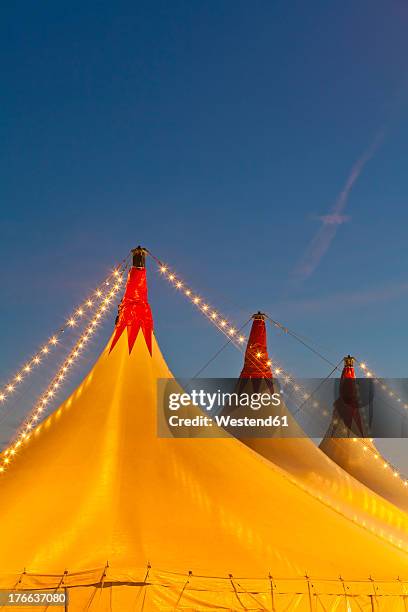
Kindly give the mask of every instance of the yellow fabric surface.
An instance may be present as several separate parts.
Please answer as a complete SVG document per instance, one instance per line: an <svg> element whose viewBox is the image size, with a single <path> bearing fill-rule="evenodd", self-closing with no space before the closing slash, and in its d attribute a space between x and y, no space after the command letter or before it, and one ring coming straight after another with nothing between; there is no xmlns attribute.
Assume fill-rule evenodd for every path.
<svg viewBox="0 0 408 612"><path fill-rule="evenodd" d="M287 471L300 486L359 524L372 526L376 530L408 543L408 491L400 482L393 479L391 469L386 473L381 472L382 462L374 460L373 456L363 452L362 444L357 448L352 441L341 439L326 439L320 450L308 437L297 438L249 438L241 441L265 458ZM384 486L378 487L378 482Z"/></svg>
<svg viewBox="0 0 408 612"><path fill-rule="evenodd" d="M408 487L404 486L400 478L394 478L391 467L384 468L386 461L370 440L362 438L355 441L351 439L341 438L324 438L320 445L321 450L345 471L350 474L380 496L396 506L404 512L408 512ZM368 447L370 451L364 451L364 446Z"/></svg>
<svg viewBox="0 0 408 612"><path fill-rule="evenodd" d="M154 339L152 358L140 333L130 357L124 334L110 355L106 349L90 373L70 398L39 426L0 478L0 588L12 588L22 571L43 575L42 588L54 580L49 574L61 575L67 569L73 586L84 585L83 571L104 567L107 561L111 570L131 574L134 568L146 568L149 561L153 568L182 573L184 580L189 570L195 575L267 578L269 571L274 577L287 579L302 578L305 574L320 579L366 580L372 578L394 581L408 577L408 556L404 546L394 538L393 543L352 522L296 485L286 473L234 439L159 439L156 434L156 380L172 376ZM225 609L243 609L230 606L231 594L219 595L216 588L217 580L207 577L205 591L196 590L190 609L215 609L220 600ZM150 594L150 609L176 609L170 594L171 608L161 607ZM106 589L99 589L100 609L107 609ZM118 585L115 597L121 598L129 587ZM85 598L73 610L85 609ZM298 609L308 609L302 599ZM159 599L167 592L161 585ZM211 596L217 604L211 607Z"/></svg>

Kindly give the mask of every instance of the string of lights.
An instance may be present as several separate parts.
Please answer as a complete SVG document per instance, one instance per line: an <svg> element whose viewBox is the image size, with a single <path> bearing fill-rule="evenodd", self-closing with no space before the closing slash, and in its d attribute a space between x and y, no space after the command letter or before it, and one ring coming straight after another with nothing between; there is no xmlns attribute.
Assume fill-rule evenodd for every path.
<svg viewBox="0 0 408 612"><path fill-rule="evenodd" d="M75 308L64 324L43 344L39 350L31 356L0 389L0 402L3 403L11 397L17 389L28 377L33 372L44 362L44 358L51 353L52 349L56 347L65 331L76 327L80 321L91 311L93 307L101 301L104 290L114 284L124 270L125 262L122 262L107 276L101 284L97 286L81 304Z"/></svg>
<svg viewBox="0 0 408 612"><path fill-rule="evenodd" d="M247 339L229 320L214 308L196 292L181 279L180 275L176 274L171 268L149 252L150 256L155 260L158 266L159 273L170 282L173 287L181 293L222 333L242 352L246 352L244 346ZM289 386L297 397L303 404L312 399L311 394L300 385L291 374L288 373L275 359L271 360L258 351L254 356L262 366L266 366L271 367L272 372L275 376L279 376L282 383ZM319 402L314 399L313 404L314 409L320 408ZM324 409L321 411L323 416L327 416L328 412Z"/></svg>
<svg viewBox="0 0 408 612"><path fill-rule="evenodd" d="M407 403L381 379L369 368L365 362L361 362L357 359L357 364L359 368L363 371L365 376L372 379L374 383L378 384L384 392L388 394L389 397L393 398L393 400L402 405L404 409L408 410L408 403Z"/></svg>
<svg viewBox="0 0 408 612"><path fill-rule="evenodd" d="M397 467L390 462L385 460L383 456L381 455L373 444L373 439L356 438L352 438L353 442L357 443L358 441L361 445L362 453L367 453L368 457L370 454L374 460L381 464L383 469L388 471L392 476L394 478L399 480L404 487L408 487L408 477L400 473Z"/></svg>
<svg viewBox="0 0 408 612"><path fill-rule="evenodd" d="M18 452L18 449L24 444L28 442L43 413L48 409L50 403L70 371L83 352L101 322L103 316L107 314L115 296L121 287L126 270L126 266L122 266L114 275L115 281L112 287L111 286L103 292L101 290L100 300L89 323L52 379L45 391L40 397L27 417L19 429L14 439L10 444L0 455L0 473L4 472Z"/></svg>

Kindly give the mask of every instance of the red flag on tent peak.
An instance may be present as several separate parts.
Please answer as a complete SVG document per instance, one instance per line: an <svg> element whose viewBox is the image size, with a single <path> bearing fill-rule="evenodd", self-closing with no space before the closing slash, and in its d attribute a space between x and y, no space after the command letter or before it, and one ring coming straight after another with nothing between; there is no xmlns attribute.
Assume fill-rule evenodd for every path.
<svg viewBox="0 0 408 612"><path fill-rule="evenodd" d="M259 378L272 379L271 363L268 355L266 330L265 321L265 315L259 312L252 316L253 321L251 330L245 354L244 366L239 378L247 379L252 378Z"/></svg>
<svg viewBox="0 0 408 612"><path fill-rule="evenodd" d="M341 376L342 379L346 378L350 378L355 379L356 377L354 368L354 364L355 358L350 355L347 355L344 359L344 365Z"/></svg>
<svg viewBox="0 0 408 612"><path fill-rule="evenodd" d="M345 425L351 430L356 426L360 435L363 435L364 429L360 413L360 406L358 388L354 368L354 357L347 355L344 359L344 365L340 381L339 396L335 403L336 409Z"/></svg>
<svg viewBox="0 0 408 612"><path fill-rule="evenodd" d="M125 329L127 329L129 353L130 355L139 331L141 329L145 339L150 355L152 354L152 343L153 321L151 310L148 301L148 294L145 264L145 255L146 251L142 247L138 247L132 251L133 255L133 264L129 272L124 296L119 307L118 316L116 321L115 332L109 352L111 352Z"/></svg>

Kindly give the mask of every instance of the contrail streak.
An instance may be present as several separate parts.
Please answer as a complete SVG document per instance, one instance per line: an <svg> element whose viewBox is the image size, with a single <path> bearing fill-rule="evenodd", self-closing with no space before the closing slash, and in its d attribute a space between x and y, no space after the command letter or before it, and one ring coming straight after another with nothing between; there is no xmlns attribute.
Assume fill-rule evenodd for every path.
<svg viewBox="0 0 408 612"><path fill-rule="evenodd" d="M332 209L325 215L318 218L322 221L322 225L311 241L302 257L295 268L294 275L298 280L304 280L311 276L328 250L337 232L339 226L347 221L348 217L343 214L347 204L352 188L360 176L367 162L370 161L377 151L383 141L385 131L381 130L375 137L370 145L364 152L360 158L354 164L343 188L338 196Z"/></svg>

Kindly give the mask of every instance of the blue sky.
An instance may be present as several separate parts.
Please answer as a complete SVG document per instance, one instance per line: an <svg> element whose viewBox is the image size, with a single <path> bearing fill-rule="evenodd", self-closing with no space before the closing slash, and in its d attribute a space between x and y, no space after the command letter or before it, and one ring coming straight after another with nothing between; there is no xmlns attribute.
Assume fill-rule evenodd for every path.
<svg viewBox="0 0 408 612"><path fill-rule="evenodd" d="M367 360L381 375L407 376L406 341L408 181L408 70L408 5L402 0L255 2L220 2L22 2L2 6L0 23L1 101L1 178L2 344L0 367L3 379L63 321L70 311L132 246L141 243L174 266L188 282L239 325L260 308L312 340L335 360L350 351ZM187 377L199 369L224 342L217 332L161 280L151 266L151 298L159 340L174 371ZM300 280L295 272L327 215L331 213L353 167L360 162L381 132L382 136L351 189L333 239L309 277ZM270 330L270 353L297 375L324 376L328 368L288 339ZM230 349L207 371L227 376L238 373L242 356Z"/></svg>

